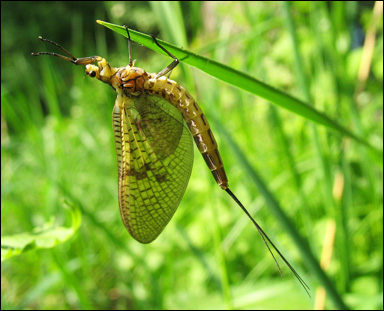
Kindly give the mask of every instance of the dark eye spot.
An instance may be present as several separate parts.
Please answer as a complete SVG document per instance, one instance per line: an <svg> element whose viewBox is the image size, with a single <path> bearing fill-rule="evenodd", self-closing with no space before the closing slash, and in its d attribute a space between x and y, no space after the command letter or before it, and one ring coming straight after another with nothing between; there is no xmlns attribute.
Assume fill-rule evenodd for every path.
<svg viewBox="0 0 384 311"><path fill-rule="evenodd" d="M88 75L91 77L95 77L96 76L96 72L94 71L90 71Z"/></svg>

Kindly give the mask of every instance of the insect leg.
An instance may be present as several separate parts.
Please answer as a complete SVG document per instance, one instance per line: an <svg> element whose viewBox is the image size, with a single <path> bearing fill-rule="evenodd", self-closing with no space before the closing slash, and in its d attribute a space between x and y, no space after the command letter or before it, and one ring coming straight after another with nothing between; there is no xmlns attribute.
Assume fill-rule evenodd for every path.
<svg viewBox="0 0 384 311"><path fill-rule="evenodd" d="M135 61L136 60L132 61L132 59L131 44L131 40L128 26L124 25L123 27L125 27L127 32L128 38L128 43L129 59L129 66L132 67Z"/></svg>
<svg viewBox="0 0 384 311"><path fill-rule="evenodd" d="M64 52L67 56L62 55L52 52L47 52L31 53L32 56L36 56L47 55L54 56L77 65L85 65L93 63L102 60L102 57L98 56L94 56L81 58L76 58L68 51L60 45L59 44L48 39L45 39L40 36L39 35L39 39L43 41L51 44L54 45Z"/></svg>
<svg viewBox="0 0 384 311"><path fill-rule="evenodd" d="M155 44L165 52L171 57L175 60L174 61L156 75L156 79L167 74L171 72L179 63L179 61L177 57L176 57L158 43L157 39L152 35L150 35L152 38ZM124 25L123 27L125 27L127 32L128 38L129 61L129 66L131 66L132 67L135 61L134 59L132 62L131 44L131 40L128 26Z"/></svg>
<svg viewBox="0 0 384 311"><path fill-rule="evenodd" d="M179 61L177 57L172 54L162 46L158 43L157 39L152 35L150 35L152 38L155 44L165 52L171 57L175 60L169 65L161 71L156 75L156 78L158 78L167 74L171 72L179 63Z"/></svg>
<svg viewBox="0 0 384 311"><path fill-rule="evenodd" d="M50 44L54 45L64 52L67 56L69 56L70 59L75 60L77 59L68 51L63 47L57 43L52 41L48 39L42 38L41 36L37 37L44 42L50 43ZM40 54L39 52L38 54ZM56 54L55 52L54 54Z"/></svg>

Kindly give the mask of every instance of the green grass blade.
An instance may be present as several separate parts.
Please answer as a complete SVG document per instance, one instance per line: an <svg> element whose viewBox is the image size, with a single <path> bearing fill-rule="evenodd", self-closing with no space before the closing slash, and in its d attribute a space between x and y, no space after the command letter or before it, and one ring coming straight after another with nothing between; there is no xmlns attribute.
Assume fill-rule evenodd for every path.
<svg viewBox="0 0 384 311"><path fill-rule="evenodd" d="M264 198L266 203L279 222L283 227L284 231L288 233L296 245L304 260L311 269L311 272L316 275L317 278L326 289L336 305L341 309L347 309L340 295L332 282L320 266L318 261L310 249L306 241L304 240L296 229L294 224L286 214L276 198L268 188L266 184L244 155L240 148L232 138L230 134L224 126L222 126L214 117L215 124L220 130L228 142L243 168L247 172L251 179L258 189L260 193Z"/></svg>
<svg viewBox="0 0 384 311"><path fill-rule="evenodd" d="M277 105L303 117L314 122L335 130L341 134L348 136L370 148L375 152L375 160L382 164L383 162L382 155L382 151L374 147L364 139L353 133L349 130L324 114L318 111L304 102L292 96L270 86L252 77L245 73L241 72L222 64L173 45L158 39L158 42L181 61L199 69L204 72L216 78L229 84L240 88L248 92L263 98ZM167 54L158 47L150 36L130 29L131 39L155 51L165 55ZM125 27L98 20L98 23L126 37L127 37Z"/></svg>
<svg viewBox="0 0 384 311"><path fill-rule="evenodd" d="M188 44L186 34L185 23L183 19L183 15L178 1L151 1L150 4L152 10L157 17L158 23L162 30L162 33L167 34L168 38L172 41L183 46Z"/></svg>

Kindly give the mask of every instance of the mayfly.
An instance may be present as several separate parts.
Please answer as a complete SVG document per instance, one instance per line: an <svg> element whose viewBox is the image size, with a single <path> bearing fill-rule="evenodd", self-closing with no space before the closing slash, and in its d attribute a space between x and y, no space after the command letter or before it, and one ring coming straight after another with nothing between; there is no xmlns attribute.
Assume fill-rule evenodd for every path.
<svg viewBox="0 0 384 311"><path fill-rule="evenodd" d="M291 270L308 294L309 287L282 254L229 188L227 178L217 144L209 124L200 107L189 93L176 82L167 77L179 63L178 59L158 43L153 35L153 42L173 59L171 64L158 73L148 73L142 69L134 66L131 53L131 42L129 28L125 26L128 36L129 64L125 67L114 68L103 58L99 56L76 58L62 46L50 40L38 37L43 41L53 45L60 49L66 56L51 52L32 53L33 56L48 55L54 56L77 65L84 65L86 74L111 86L116 91L117 96L112 115L114 137L118 166L118 193L121 216L125 226L134 239L142 243L150 243L158 237L173 216L185 192L191 173L193 162L193 147L191 135L218 185L229 194L250 219L257 229L273 258L282 276L282 271L268 244L272 246Z"/></svg>

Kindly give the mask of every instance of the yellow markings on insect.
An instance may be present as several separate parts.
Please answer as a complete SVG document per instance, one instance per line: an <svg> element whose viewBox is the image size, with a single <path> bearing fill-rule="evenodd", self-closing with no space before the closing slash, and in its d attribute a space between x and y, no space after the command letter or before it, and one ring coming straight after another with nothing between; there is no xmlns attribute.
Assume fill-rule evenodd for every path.
<svg viewBox="0 0 384 311"><path fill-rule="evenodd" d="M142 243L149 243L156 239L169 222L176 210L186 189L191 173L193 162L193 148L192 137L219 186L226 191L248 216L259 232L282 274L280 267L268 244L272 246L294 274L309 295L309 287L289 263L228 187L228 181L216 141L209 124L200 107L189 93L176 82L166 77L179 63L178 59L161 46L153 36L153 41L175 61L158 73L148 73L142 69L134 66L131 55L129 29L126 26L129 42L129 64L124 67L113 67L103 58L99 56L76 58L65 49L55 42L38 37L43 41L54 45L64 52L66 56L50 52L31 53L34 56L51 55L78 65L84 65L87 74L111 86L116 92L117 96L113 110L113 129L118 165L118 194L121 217L125 226L134 239Z"/></svg>

